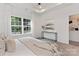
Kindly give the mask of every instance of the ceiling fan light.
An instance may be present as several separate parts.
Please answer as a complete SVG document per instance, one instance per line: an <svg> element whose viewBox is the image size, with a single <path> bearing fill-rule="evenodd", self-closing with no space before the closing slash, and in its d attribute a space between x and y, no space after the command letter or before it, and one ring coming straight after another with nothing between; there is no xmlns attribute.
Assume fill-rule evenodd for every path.
<svg viewBox="0 0 79 59"><path fill-rule="evenodd" d="M46 11L46 9L40 9L42 10L35 9L35 12L42 13Z"/></svg>
<svg viewBox="0 0 79 59"><path fill-rule="evenodd" d="M39 6L39 8L42 8L42 6Z"/></svg>
<svg viewBox="0 0 79 59"><path fill-rule="evenodd" d="M47 11L46 10L46 9L42 9L41 12Z"/></svg>

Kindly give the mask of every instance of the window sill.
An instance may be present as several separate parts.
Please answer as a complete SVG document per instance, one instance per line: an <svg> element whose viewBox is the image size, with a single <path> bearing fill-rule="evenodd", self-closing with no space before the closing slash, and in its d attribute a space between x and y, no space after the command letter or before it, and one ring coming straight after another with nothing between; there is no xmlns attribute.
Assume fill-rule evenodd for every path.
<svg viewBox="0 0 79 59"><path fill-rule="evenodd" d="M15 36L26 35L32 34L32 32L27 32L29 33L19 34L12 34L12 36Z"/></svg>

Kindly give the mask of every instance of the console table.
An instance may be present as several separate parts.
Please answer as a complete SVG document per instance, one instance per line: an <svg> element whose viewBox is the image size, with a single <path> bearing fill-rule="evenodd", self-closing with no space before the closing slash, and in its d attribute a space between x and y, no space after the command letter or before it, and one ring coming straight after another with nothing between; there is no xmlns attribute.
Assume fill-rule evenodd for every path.
<svg viewBox="0 0 79 59"><path fill-rule="evenodd" d="M45 30L41 32L41 37L44 39L48 39L52 40L57 41L57 32L56 31L52 31L51 29L51 31L47 30Z"/></svg>

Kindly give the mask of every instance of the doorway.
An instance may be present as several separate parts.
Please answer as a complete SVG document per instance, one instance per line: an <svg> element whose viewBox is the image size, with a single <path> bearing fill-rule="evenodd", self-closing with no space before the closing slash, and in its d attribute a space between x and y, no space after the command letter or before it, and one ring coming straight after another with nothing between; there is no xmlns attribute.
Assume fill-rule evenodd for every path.
<svg viewBox="0 0 79 59"><path fill-rule="evenodd" d="M69 16L69 43L73 45L78 45L79 47L79 15L71 15L73 16Z"/></svg>

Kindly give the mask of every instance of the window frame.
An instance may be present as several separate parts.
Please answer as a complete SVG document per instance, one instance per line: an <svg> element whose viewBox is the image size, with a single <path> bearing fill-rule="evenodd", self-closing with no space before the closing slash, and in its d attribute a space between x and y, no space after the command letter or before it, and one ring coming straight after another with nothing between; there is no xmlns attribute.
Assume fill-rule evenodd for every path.
<svg viewBox="0 0 79 59"><path fill-rule="evenodd" d="M12 17L11 19L12 15L10 18L10 21L11 25L10 23L11 34L14 35L18 35L27 34L31 33L32 29L31 24L32 23L31 19L20 17L21 19L21 25L20 25L18 26L22 26L21 27L21 33L17 34L19 33L13 33L12 30L12 26L16 26L17 28L18 25L12 25L11 21L12 23ZM23 22L24 24L23 20L26 19L30 20L30 29L31 27L30 32L25 33L24 31L24 27ZM17 17L19 16L15 16L13 17Z"/></svg>

